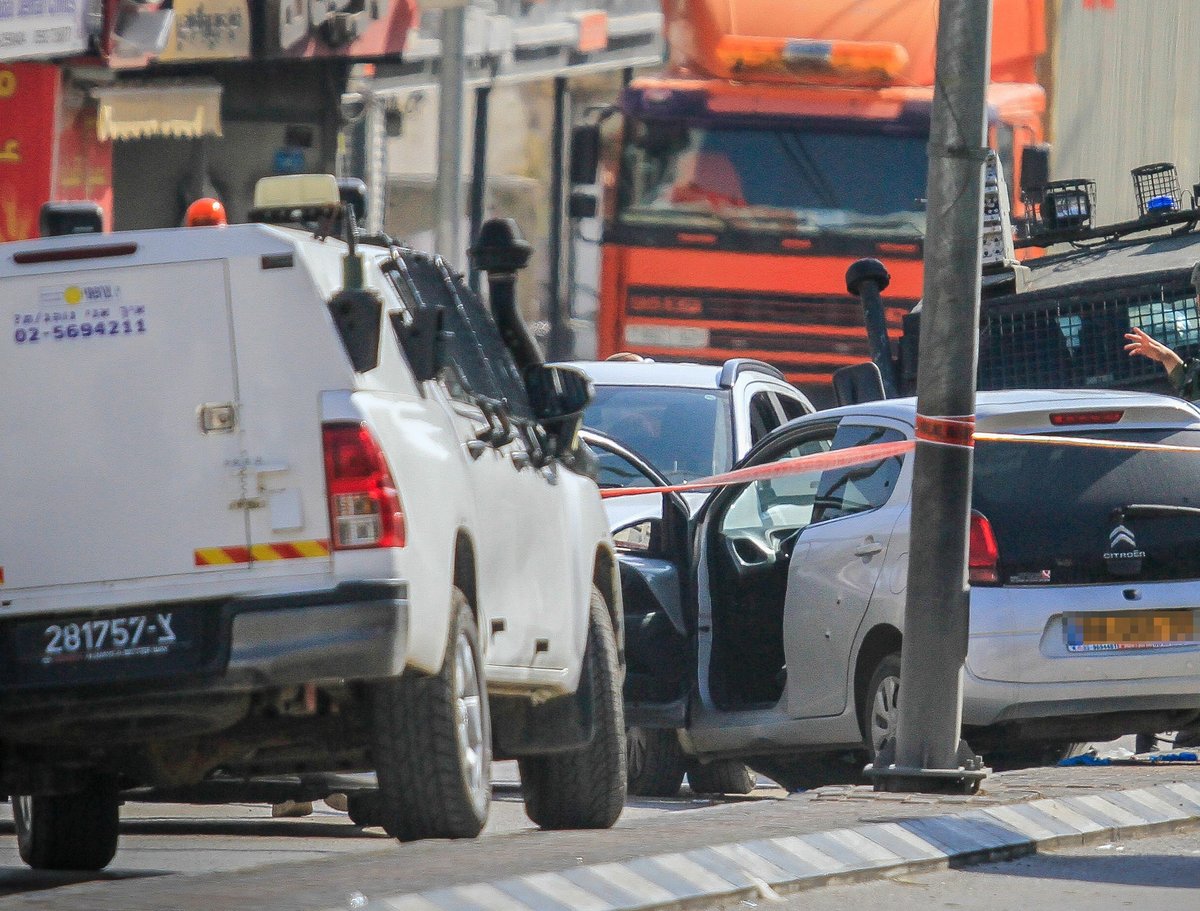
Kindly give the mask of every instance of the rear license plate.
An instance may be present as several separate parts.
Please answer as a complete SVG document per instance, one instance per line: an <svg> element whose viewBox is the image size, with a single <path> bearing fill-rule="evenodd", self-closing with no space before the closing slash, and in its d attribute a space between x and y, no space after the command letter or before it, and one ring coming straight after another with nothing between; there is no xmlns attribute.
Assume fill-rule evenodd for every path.
<svg viewBox="0 0 1200 911"><path fill-rule="evenodd" d="M113 680L186 670L199 665L204 652L199 614L191 608L168 609L130 612L117 615L48 618L16 623L11 627L9 649L20 683L68 683L98 679Z"/></svg>
<svg viewBox="0 0 1200 911"><path fill-rule="evenodd" d="M1136 612L1113 614L1085 614L1067 615L1067 651L1076 652L1113 651L1131 649L1149 649L1191 645L1197 642L1195 632L1196 624L1194 610L1174 610L1154 612Z"/></svg>

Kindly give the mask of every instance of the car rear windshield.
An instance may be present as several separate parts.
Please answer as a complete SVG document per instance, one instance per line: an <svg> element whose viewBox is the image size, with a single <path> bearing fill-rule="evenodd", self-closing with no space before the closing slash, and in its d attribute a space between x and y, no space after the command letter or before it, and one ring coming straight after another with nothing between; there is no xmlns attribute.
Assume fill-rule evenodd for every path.
<svg viewBox="0 0 1200 911"><path fill-rule="evenodd" d="M728 393L717 390L647 386L596 386L594 401L585 412L584 424L611 436L646 459L673 482L692 480L727 470L731 466L732 434L729 421Z"/></svg>
<svg viewBox="0 0 1200 911"><path fill-rule="evenodd" d="M1163 515L1136 511L1122 520L1113 516L1116 509L1133 505L1200 507L1200 454L981 441L976 444L973 506L989 520L998 542L1000 584L1079 584L1200 578L1200 515ZM1086 432L1088 438L1200 446L1200 431L1172 429L1115 430Z"/></svg>

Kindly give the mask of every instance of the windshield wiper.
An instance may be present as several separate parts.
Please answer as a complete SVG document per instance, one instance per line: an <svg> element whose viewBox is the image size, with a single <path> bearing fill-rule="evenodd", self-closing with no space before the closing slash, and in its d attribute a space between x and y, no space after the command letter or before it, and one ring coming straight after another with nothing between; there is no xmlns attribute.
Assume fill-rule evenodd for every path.
<svg viewBox="0 0 1200 911"><path fill-rule="evenodd" d="M1119 524L1130 518L1157 518L1190 517L1200 518L1200 508L1163 504L1130 504L1117 507L1111 512L1111 519L1114 523Z"/></svg>

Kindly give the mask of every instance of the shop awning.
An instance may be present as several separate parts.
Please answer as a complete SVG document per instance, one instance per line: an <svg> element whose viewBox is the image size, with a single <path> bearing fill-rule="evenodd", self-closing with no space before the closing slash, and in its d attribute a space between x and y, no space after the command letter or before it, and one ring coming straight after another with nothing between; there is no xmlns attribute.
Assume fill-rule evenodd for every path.
<svg viewBox="0 0 1200 911"><path fill-rule="evenodd" d="M100 140L126 140L159 137L193 138L211 135L222 136L220 113L221 85L212 81L169 81L153 82L148 81L99 87L92 91L98 102L97 133Z"/></svg>

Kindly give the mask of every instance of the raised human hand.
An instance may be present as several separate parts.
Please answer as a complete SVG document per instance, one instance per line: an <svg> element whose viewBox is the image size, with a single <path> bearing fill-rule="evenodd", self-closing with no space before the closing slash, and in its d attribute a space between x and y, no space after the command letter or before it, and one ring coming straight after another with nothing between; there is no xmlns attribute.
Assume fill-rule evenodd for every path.
<svg viewBox="0 0 1200 911"><path fill-rule="evenodd" d="M1126 352L1131 356L1143 356L1160 363L1169 372L1182 362L1181 358L1170 348L1152 337L1139 328L1133 326L1124 336L1127 343L1124 347Z"/></svg>

